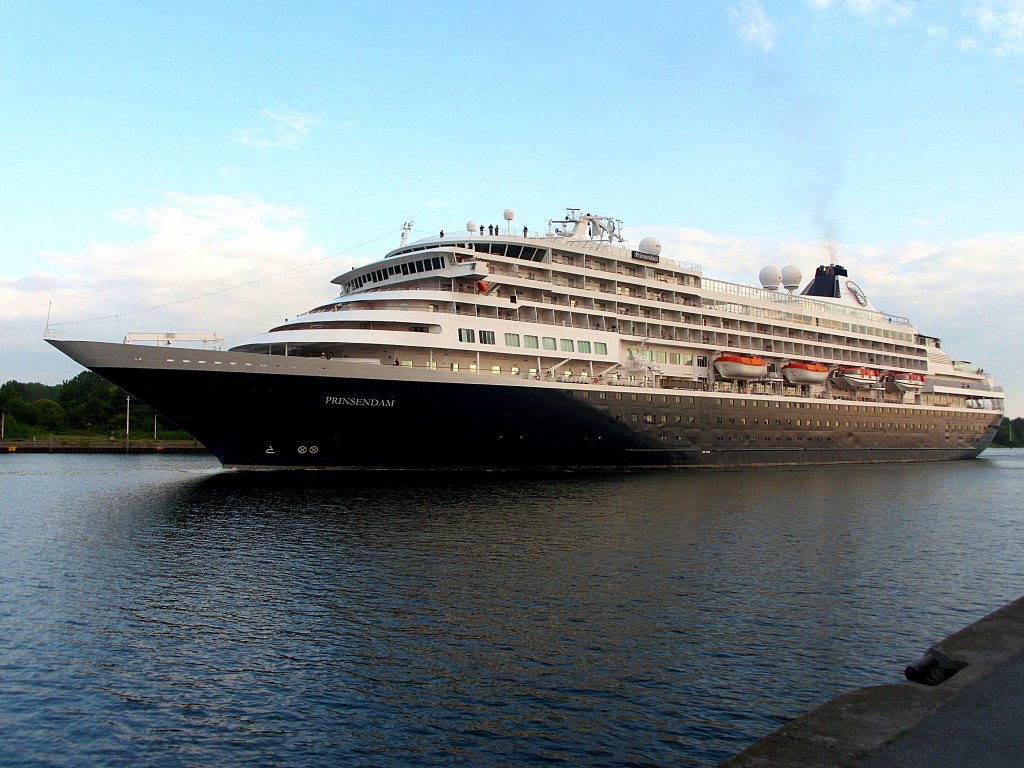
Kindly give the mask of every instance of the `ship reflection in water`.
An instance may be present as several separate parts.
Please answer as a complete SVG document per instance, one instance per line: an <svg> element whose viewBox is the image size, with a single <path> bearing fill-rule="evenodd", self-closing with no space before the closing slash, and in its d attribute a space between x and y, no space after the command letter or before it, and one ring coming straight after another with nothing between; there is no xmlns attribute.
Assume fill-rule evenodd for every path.
<svg viewBox="0 0 1024 768"><path fill-rule="evenodd" d="M440 764L713 765L842 690L901 679L903 666L930 643L1020 595L1024 522L1015 501L1024 489L1024 453L990 450L978 461L943 464L852 466L733 472L604 474L434 473L299 474L218 472L208 457L15 456L0 463L0 492L5 500L0 556L6 567L0 654L6 687L0 702L0 759L53 764L211 765L221 762L303 766Z"/></svg>

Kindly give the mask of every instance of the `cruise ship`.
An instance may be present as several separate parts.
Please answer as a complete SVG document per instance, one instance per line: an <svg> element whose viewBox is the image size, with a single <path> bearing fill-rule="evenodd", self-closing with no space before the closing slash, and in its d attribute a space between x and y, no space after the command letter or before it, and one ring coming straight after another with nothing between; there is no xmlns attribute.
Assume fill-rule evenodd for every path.
<svg viewBox="0 0 1024 768"><path fill-rule="evenodd" d="M541 469L730 467L970 459L988 447L1002 418L1003 392L983 369L947 355L938 338L922 334L905 318L882 313L839 263L822 264L805 283L797 267L764 267L757 287L708 278L701 266L667 258L655 237L627 244L619 220L571 209L540 232L513 228L514 212L505 210L498 225L476 225L409 243L410 223L403 226L399 246L379 259L334 277L337 296L229 350L174 346L175 334L116 342L46 339L64 353L158 410L200 440L227 467L349 469Z"/></svg>

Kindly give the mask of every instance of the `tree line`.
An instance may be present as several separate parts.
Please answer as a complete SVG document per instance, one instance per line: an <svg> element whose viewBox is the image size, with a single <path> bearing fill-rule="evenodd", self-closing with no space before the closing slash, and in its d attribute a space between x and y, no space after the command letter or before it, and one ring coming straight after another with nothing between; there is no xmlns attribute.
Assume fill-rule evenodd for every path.
<svg viewBox="0 0 1024 768"><path fill-rule="evenodd" d="M152 436L155 428L158 437L165 439L190 439L189 434L142 402L132 398L129 409L127 402L128 394L94 372L86 371L58 385L9 381L0 386L0 410L3 414L4 438L9 439L27 439L48 434L124 436L126 411L130 413L130 435Z"/></svg>

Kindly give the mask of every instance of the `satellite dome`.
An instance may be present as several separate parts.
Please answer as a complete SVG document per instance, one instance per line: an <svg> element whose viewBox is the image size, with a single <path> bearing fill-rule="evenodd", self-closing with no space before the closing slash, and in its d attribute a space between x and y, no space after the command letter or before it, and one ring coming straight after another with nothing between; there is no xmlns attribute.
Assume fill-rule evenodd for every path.
<svg viewBox="0 0 1024 768"><path fill-rule="evenodd" d="M475 232L477 229L477 225L475 221L471 220L466 223L466 229L470 232Z"/></svg>
<svg viewBox="0 0 1024 768"><path fill-rule="evenodd" d="M802 277L801 269L793 265L787 265L781 269L781 278L783 286L788 290L792 291L799 288Z"/></svg>
<svg viewBox="0 0 1024 768"><path fill-rule="evenodd" d="M660 242L657 238L648 236L642 239L639 244L638 248L640 252L647 254L656 256L660 255L662 246Z"/></svg>
<svg viewBox="0 0 1024 768"><path fill-rule="evenodd" d="M759 275L759 279L762 286L765 290L777 291L781 282L782 278L782 273L779 267L771 265L761 268Z"/></svg>
<svg viewBox="0 0 1024 768"><path fill-rule="evenodd" d="M512 221L514 218L514 211L511 209L504 209L503 216L504 220L508 221Z"/></svg>

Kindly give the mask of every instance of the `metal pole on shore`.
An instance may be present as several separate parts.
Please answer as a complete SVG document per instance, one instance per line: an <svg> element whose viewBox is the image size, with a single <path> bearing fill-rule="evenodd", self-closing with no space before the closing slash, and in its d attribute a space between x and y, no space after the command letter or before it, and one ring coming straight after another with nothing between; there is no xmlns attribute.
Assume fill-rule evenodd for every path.
<svg viewBox="0 0 1024 768"><path fill-rule="evenodd" d="M130 435L130 395L126 399L126 417L125 440L125 452L130 453L129 445Z"/></svg>

